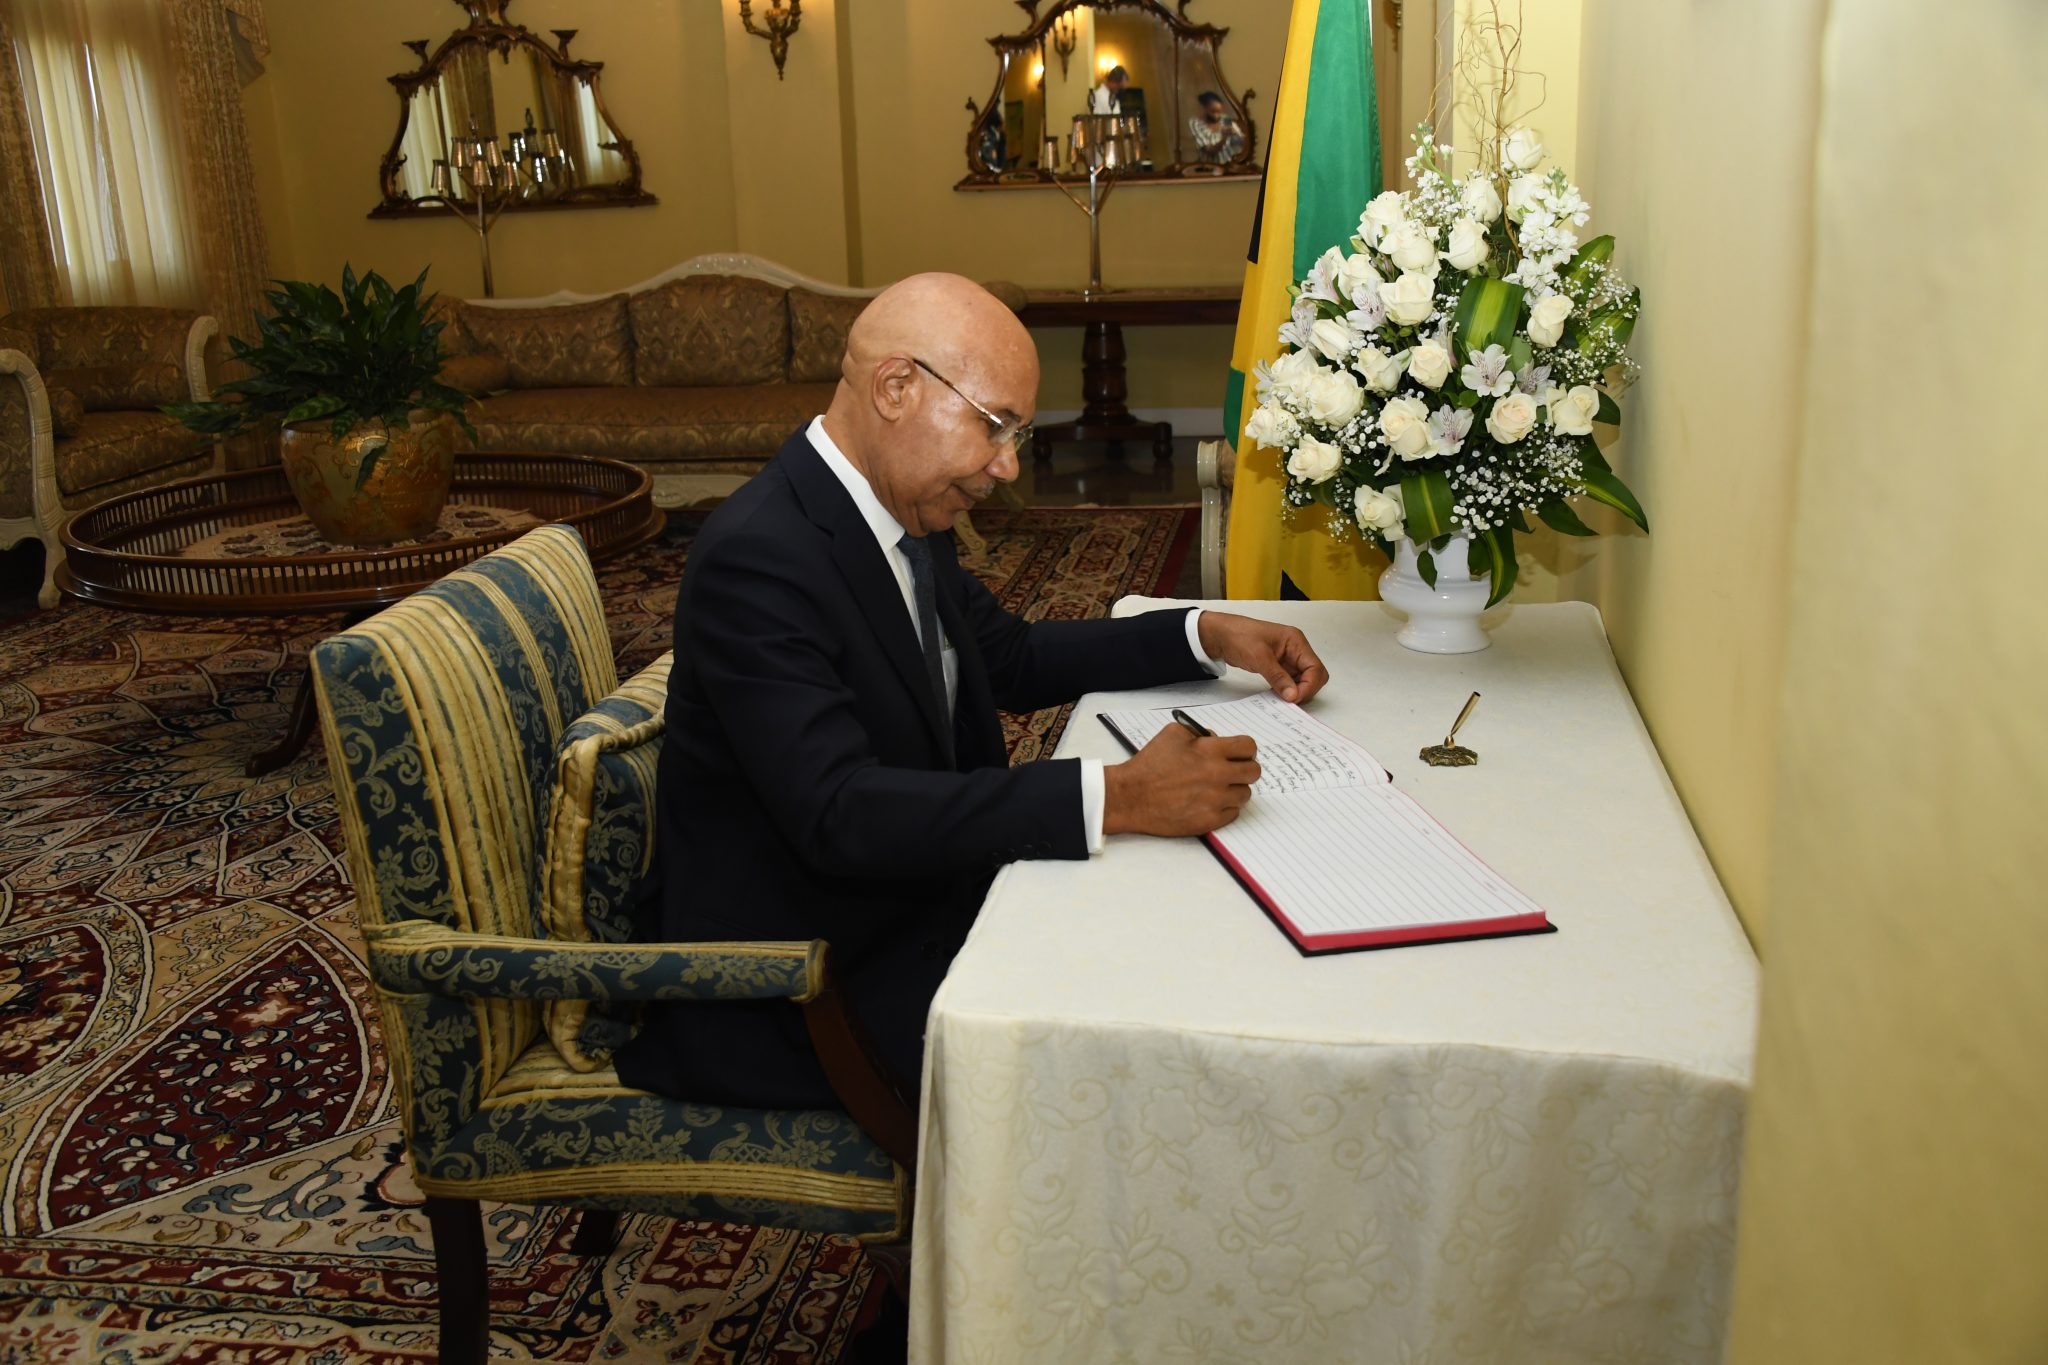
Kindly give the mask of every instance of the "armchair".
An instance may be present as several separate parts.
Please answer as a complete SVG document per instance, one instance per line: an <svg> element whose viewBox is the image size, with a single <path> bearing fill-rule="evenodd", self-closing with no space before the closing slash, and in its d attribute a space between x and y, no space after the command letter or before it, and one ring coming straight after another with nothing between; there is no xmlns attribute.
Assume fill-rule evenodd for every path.
<svg viewBox="0 0 2048 1365"><path fill-rule="evenodd" d="M482 1362L489 1338L480 1199L583 1208L576 1251L605 1252L621 1210L848 1233L870 1244L898 1243L907 1235L915 1127L833 986L825 942L626 943L616 905L593 897L587 921L564 927L551 892L549 821L565 799L556 781L558 752L594 728L634 746L659 736L659 692L638 679L619 688L598 591L583 544L571 528L545 526L313 649L312 678L415 1181L424 1193L440 1278L441 1360ZM846 1110L780 1111L685 1103L626 1087L601 1059L566 1057L585 1039L546 1012L563 1001L619 1007L656 1000L756 1000L778 996L800 1002L823 1065ZM628 805L622 832L617 792L599 821L604 848L643 856L653 821L645 805Z"/></svg>
<svg viewBox="0 0 2048 1365"><path fill-rule="evenodd" d="M29 309L0 318L0 549L36 536L45 547L45 578L38 600L45 608L56 604L55 574L64 557L60 529L73 513L117 495L219 470L223 460L221 448L159 411L157 404L210 398L204 359L205 343L219 331L214 317L150 306Z"/></svg>

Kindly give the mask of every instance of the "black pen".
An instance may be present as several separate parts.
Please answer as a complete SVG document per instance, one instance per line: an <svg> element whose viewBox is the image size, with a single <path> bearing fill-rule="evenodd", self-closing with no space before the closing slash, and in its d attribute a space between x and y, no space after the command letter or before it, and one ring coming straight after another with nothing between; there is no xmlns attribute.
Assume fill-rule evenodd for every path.
<svg viewBox="0 0 2048 1365"><path fill-rule="evenodd" d="M1213 732L1195 720L1184 711L1178 708L1173 708L1170 713L1173 720L1185 727L1197 738L1204 738L1213 737Z"/></svg>

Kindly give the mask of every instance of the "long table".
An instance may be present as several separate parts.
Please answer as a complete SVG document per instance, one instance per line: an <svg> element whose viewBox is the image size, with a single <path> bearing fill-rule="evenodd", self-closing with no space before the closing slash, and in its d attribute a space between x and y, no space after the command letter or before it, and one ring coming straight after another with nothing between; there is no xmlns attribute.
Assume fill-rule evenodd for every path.
<svg viewBox="0 0 2048 1365"><path fill-rule="evenodd" d="M1314 712L1380 757L1401 787L1551 914L1556 934L1303 958L1197 841L1118 836L1093 861L1013 863L998 879L930 1014L914 1249L911 1359L921 1362L1081 1361L1384 1362L1719 1361L1728 1302L1739 1155L1753 1049L1758 967L1617 671L1596 610L1584 604L1514 606L1494 628L1492 649L1464 657L1412 654L1393 643L1399 617L1380 603L1233 604L1304 628L1333 673ZM1094 710L1222 699L1262 688L1237 672L1218 682L1084 699L1057 754L1122 758ZM1420 763L1473 689L1484 696L1458 738L1481 754L1477 767L1436 770ZM1167 605L1137 598L1119 613Z"/></svg>

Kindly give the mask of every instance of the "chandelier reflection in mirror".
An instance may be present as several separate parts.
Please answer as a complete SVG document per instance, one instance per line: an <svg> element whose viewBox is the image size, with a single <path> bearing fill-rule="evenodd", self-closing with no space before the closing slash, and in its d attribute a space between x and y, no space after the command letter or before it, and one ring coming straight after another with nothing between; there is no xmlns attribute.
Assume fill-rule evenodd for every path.
<svg viewBox="0 0 2048 1365"><path fill-rule="evenodd" d="M378 218L455 214L478 233L485 296L492 295L489 234L501 212L654 204L655 199L641 188L641 164L631 141L619 131L605 106L600 81L603 63L570 56L575 29L555 29L553 45L505 17L509 0L455 0L470 20L430 53L428 39L406 42L418 66L388 78L400 97L401 121L380 166L381 201L369 216Z"/></svg>

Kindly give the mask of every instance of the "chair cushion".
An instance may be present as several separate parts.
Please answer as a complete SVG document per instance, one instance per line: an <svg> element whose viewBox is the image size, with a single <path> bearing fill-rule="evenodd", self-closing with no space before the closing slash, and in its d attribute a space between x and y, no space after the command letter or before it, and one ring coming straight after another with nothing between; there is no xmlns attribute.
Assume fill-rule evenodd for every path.
<svg viewBox="0 0 2048 1365"><path fill-rule="evenodd" d="M13 349L21 352L34 364L40 365L39 345L34 330L19 324L11 317L0 318L0 349Z"/></svg>
<svg viewBox="0 0 2048 1365"><path fill-rule="evenodd" d="M473 1117L433 1145L433 1153L415 1167L418 1183L428 1193L519 1202L575 1202L580 1196L607 1207L659 1212L673 1217L737 1222L885 1239L902 1234L908 1190L903 1174L847 1115L835 1110L765 1110L714 1106L673 1100L625 1087L611 1067L588 1073L568 1069L545 1038L528 1047L490 1088Z"/></svg>
<svg viewBox="0 0 2048 1365"><path fill-rule="evenodd" d="M626 296L622 294L584 304L517 308L484 307L466 303L458 306L464 329L473 348L494 352L507 362L512 388L535 388L631 385L634 381L633 341L628 321Z"/></svg>
<svg viewBox="0 0 2048 1365"><path fill-rule="evenodd" d="M440 382L469 393L479 393L507 389L511 383L510 367L503 357L488 351L479 351L459 356L452 356L443 361L438 377Z"/></svg>
<svg viewBox="0 0 2048 1365"><path fill-rule="evenodd" d="M56 443L53 452L59 492L68 497L192 459L210 444L209 438L192 432L167 415L146 411L88 411L82 415L75 435Z"/></svg>
<svg viewBox="0 0 2048 1365"><path fill-rule="evenodd" d="M643 360L637 382L650 386L762 385L787 378L791 327L783 288L745 276L706 275L684 278L631 297L630 310L635 343Z"/></svg>
<svg viewBox="0 0 2048 1365"><path fill-rule="evenodd" d="M79 396L67 387L47 386L46 390L52 421L54 437L67 438L75 435L81 427L86 410Z"/></svg>
<svg viewBox="0 0 2048 1365"><path fill-rule="evenodd" d="M788 292L792 349L789 375L793 382L838 383L850 328L871 299L858 296L828 296L795 287Z"/></svg>
<svg viewBox="0 0 2048 1365"><path fill-rule="evenodd" d="M550 937L570 942L625 942L632 938L635 894L652 861L656 773L672 654L666 653L566 727L559 743L555 782L548 809L541 880L542 918ZM596 1071L632 1036L633 1011L575 1000L546 1003L546 1030L564 1060L577 1071Z"/></svg>
<svg viewBox="0 0 2048 1365"><path fill-rule="evenodd" d="M483 448L598 455L635 461L714 460L772 456L793 431L827 409L833 393L833 385L775 383L745 386L514 391L486 398L472 414Z"/></svg>
<svg viewBox="0 0 2048 1365"><path fill-rule="evenodd" d="M44 373L47 386L67 389L77 396L87 412L147 410L189 398L179 368L167 362L156 361L132 365L113 364L52 369Z"/></svg>
<svg viewBox="0 0 2048 1365"><path fill-rule="evenodd" d="M171 363L183 370L187 340L198 313L150 306L83 306L25 310L10 317L10 326L35 330L38 341L38 365L46 375L53 370L99 366L134 366L152 362ZM187 395L181 393L166 401L178 401Z"/></svg>

